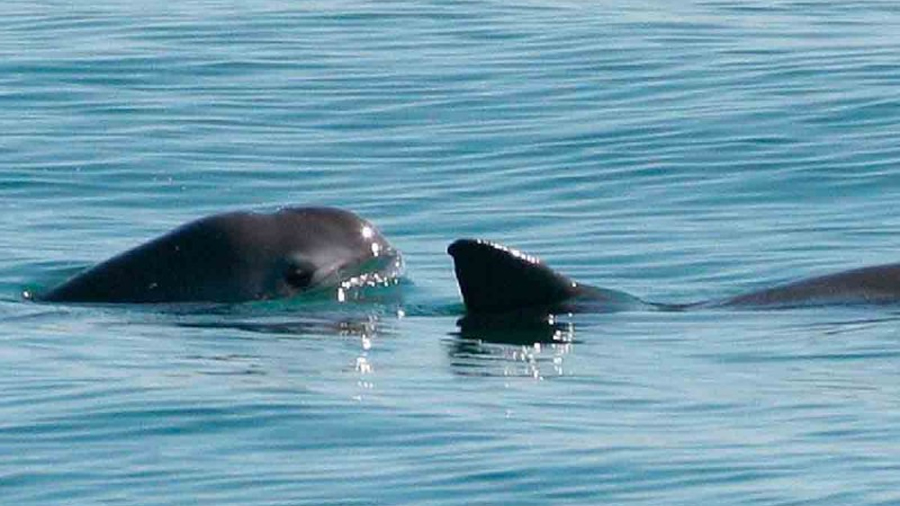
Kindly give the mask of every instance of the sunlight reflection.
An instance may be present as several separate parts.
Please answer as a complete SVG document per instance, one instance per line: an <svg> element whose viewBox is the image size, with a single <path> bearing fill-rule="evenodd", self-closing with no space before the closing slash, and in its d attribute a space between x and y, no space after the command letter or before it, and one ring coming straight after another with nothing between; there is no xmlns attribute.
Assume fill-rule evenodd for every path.
<svg viewBox="0 0 900 506"><path fill-rule="evenodd" d="M544 316L528 319L520 315L513 325L508 319L500 320L467 317L459 321L460 331L449 350L455 372L462 375L517 377L530 377L541 381L549 376L561 376L566 374L565 357L572 352L574 340L574 325L569 322L560 322L557 318Z"/></svg>

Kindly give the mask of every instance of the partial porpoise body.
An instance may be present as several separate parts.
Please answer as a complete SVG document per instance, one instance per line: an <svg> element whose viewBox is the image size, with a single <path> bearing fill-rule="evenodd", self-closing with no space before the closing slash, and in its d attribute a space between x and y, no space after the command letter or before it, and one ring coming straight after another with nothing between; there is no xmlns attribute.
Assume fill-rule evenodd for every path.
<svg viewBox="0 0 900 506"><path fill-rule="evenodd" d="M459 239L449 246L448 253L453 257L456 275L467 312L478 314L505 313L524 310L545 310L551 312L600 312L642 307L669 310L681 310L706 307L735 307L758 308L790 307L833 304L877 304L900 303L900 264L873 266L798 281L725 299L687 304L666 304L647 302L626 293L582 284L552 270L537 258L489 241L473 239Z"/></svg>
<svg viewBox="0 0 900 506"><path fill-rule="evenodd" d="M287 207L271 213L249 212L231 212L209 216L186 224L162 236L124 252L85 271L37 298L44 301L103 303L239 302L283 298L317 289L340 285L348 280L381 281L398 276L402 265L400 253L391 246L372 224L351 212L333 208L307 207Z"/></svg>

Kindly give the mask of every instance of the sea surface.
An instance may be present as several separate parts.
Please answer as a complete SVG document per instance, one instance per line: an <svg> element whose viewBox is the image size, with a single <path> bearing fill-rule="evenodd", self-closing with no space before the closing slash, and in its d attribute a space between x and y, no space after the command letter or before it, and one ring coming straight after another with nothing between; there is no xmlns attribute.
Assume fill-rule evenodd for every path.
<svg viewBox="0 0 900 506"><path fill-rule="evenodd" d="M900 259L900 4L892 1L337 1L10 1L0 7L0 505L597 505L880 505L900 503L900 307L827 307L774 310L631 311L560 316L545 325L467 329L446 246L459 236L492 239L524 250L578 280L662 302L687 302L731 295L813 275ZM22 294L43 291L82 269L194 218L235 209L272 210L284 205L328 205L350 209L373 221L405 256L407 270L398 294L350 303L261 303L202 310L35 303Z"/></svg>

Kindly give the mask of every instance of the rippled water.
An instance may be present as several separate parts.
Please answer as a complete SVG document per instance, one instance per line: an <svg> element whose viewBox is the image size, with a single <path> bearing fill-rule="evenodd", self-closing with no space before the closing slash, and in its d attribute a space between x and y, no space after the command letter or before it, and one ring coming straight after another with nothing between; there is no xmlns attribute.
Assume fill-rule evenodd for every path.
<svg viewBox="0 0 900 506"><path fill-rule="evenodd" d="M0 8L0 364L0 500L4 504L692 504L887 504L900 501L900 311L889 307L761 311L629 312L562 317L554 326L470 330L456 322L462 311L445 246L459 236L485 237L522 248L577 279L656 300L682 302L729 295L809 275L897 260L900 188L900 10L894 2L297 2L261 0L246 2L6 2ZM207 311L164 311L139 307L79 307L25 302L21 290L47 288L69 274L195 217L230 209L270 209L287 203L344 206L372 219L405 255L408 268L400 315L394 304L267 304Z"/></svg>

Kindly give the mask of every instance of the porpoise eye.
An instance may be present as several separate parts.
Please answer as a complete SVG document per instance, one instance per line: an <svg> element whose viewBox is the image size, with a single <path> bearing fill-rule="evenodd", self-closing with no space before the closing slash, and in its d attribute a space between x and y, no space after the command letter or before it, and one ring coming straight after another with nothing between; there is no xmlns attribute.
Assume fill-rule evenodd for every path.
<svg viewBox="0 0 900 506"><path fill-rule="evenodd" d="M299 290L305 289L311 284L313 275L311 271L295 267L290 267L285 274L285 282L289 285Z"/></svg>

